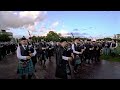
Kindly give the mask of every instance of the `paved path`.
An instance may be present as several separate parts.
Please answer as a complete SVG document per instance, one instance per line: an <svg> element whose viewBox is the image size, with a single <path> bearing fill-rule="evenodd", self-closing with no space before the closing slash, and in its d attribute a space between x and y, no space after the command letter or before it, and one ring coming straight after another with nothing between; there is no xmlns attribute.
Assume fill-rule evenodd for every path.
<svg viewBox="0 0 120 90"><path fill-rule="evenodd" d="M75 75L74 78L75 79L120 79L120 62L111 62L103 60L102 61L96 64L92 64L88 66L84 66L80 71L79 74ZM16 55L8 55L6 58L1 61L0 62L0 79L17 79L16 69L17 67L17 59ZM35 73L36 79L55 79L55 60L56 59L52 58L52 62L47 61L46 69L42 69L44 68L40 65L39 61L36 65L37 72Z"/></svg>

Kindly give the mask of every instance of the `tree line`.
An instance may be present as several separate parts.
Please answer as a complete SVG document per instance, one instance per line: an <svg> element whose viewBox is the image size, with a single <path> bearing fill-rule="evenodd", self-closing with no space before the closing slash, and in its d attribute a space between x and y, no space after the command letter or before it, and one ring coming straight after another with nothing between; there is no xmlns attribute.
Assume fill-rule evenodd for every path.
<svg viewBox="0 0 120 90"><path fill-rule="evenodd" d="M51 31L46 35L48 36L37 36L39 37L34 36L33 35L32 40L36 42L38 41L42 41L40 40L43 39L46 41L60 41L60 39L66 39L68 41L73 41L74 38L71 36L72 37L68 36L70 37L64 37L60 35L62 34L58 33L58 34L55 32ZM109 40L109 41L114 40L120 42L120 39L114 39L106 37L106 38L101 39L97 39L97 41L99 41L104 40L102 41ZM91 40L88 38L82 38L78 37L82 40Z"/></svg>
<svg viewBox="0 0 120 90"><path fill-rule="evenodd" d="M0 42L7 42L11 40L11 39L7 33L3 34L0 34Z"/></svg>
<svg viewBox="0 0 120 90"><path fill-rule="evenodd" d="M40 39L43 39L48 42L51 41L56 41L57 42L61 40L59 39L66 39L68 41L73 41L74 37L70 36L72 37L68 36L70 37L64 37L59 33L53 32L55 31L51 31L46 35L48 36L33 36L31 37L34 42L38 42L42 40ZM11 40L12 39L8 37L10 36L6 33L7 34L0 34L0 42L6 42ZM97 41L103 40L107 40L112 41L110 40L115 40L119 42L120 42L120 39L119 39L106 38L102 39L97 39ZM78 37L82 40L91 40L88 38L82 38Z"/></svg>
<svg viewBox="0 0 120 90"><path fill-rule="evenodd" d="M57 42L61 40L62 39L66 39L68 41L73 41L74 38L69 36L70 37L64 37L59 33L57 34L56 32L52 31L51 31L46 35L48 36L37 36L39 37L33 36L32 39L34 42L41 41L41 39L45 39L44 40L49 42L50 41L56 41ZM81 38L81 40L85 40L89 38Z"/></svg>

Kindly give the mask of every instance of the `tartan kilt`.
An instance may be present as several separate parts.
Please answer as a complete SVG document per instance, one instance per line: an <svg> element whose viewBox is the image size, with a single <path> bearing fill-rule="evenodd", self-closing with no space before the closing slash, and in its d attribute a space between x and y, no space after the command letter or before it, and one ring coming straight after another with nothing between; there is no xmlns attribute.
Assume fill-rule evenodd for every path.
<svg viewBox="0 0 120 90"><path fill-rule="evenodd" d="M75 65L77 65L81 64L80 56L79 58L77 58L79 57L75 58Z"/></svg>
<svg viewBox="0 0 120 90"><path fill-rule="evenodd" d="M26 67L23 67L23 61L22 63L19 59L18 66L18 70L17 71L19 72L17 72L20 76L25 75L32 75L34 73L34 69L32 61L33 60L29 60L29 63L28 61Z"/></svg>
<svg viewBox="0 0 120 90"><path fill-rule="evenodd" d="M81 60L79 56L76 56L75 59L75 65L77 65L81 64Z"/></svg>
<svg viewBox="0 0 120 90"><path fill-rule="evenodd" d="M41 56L42 60L47 60L47 57L45 53L41 53L43 54Z"/></svg>

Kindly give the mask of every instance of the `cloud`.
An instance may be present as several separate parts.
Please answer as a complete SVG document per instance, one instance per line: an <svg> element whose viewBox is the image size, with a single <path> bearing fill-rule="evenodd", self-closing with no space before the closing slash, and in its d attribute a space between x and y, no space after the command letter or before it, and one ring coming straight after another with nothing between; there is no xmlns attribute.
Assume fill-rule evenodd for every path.
<svg viewBox="0 0 120 90"><path fill-rule="evenodd" d="M72 31L79 31L79 29L75 29Z"/></svg>
<svg viewBox="0 0 120 90"><path fill-rule="evenodd" d="M70 33L68 33L68 35L72 35L73 34L74 37L84 37L89 34L88 33L80 33L80 32L70 32ZM73 33L71 34L71 33Z"/></svg>
<svg viewBox="0 0 120 90"><path fill-rule="evenodd" d="M30 31L31 31L31 33L37 32L36 27L39 23L37 22L36 21L34 25L30 25L25 28Z"/></svg>
<svg viewBox="0 0 120 90"><path fill-rule="evenodd" d="M53 31L56 32L55 26L56 28L59 24L59 22L57 21L55 22L54 22L47 27L46 28L46 24L45 23L41 23L41 26L39 30L38 31L40 32L38 32L40 36L46 36L48 32L49 34L49 31Z"/></svg>
<svg viewBox="0 0 120 90"><path fill-rule="evenodd" d="M89 34L87 33L80 33L78 29L74 30L76 31L73 30L73 32L71 32L66 29L62 29L60 30L56 33L61 33L62 36L72 36L73 33L74 37L84 37ZM71 35L71 33L72 33L72 34Z"/></svg>
<svg viewBox="0 0 120 90"><path fill-rule="evenodd" d="M42 33L46 32L47 31L47 27L43 26L41 28L40 26L39 32Z"/></svg>
<svg viewBox="0 0 120 90"><path fill-rule="evenodd" d="M35 31L35 25L29 25L27 29L30 31Z"/></svg>
<svg viewBox="0 0 120 90"><path fill-rule="evenodd" d="M56 32L59 33L63 36L70 36L69 31L65 30L66 29L62 29Z"/></svg>
<svg viewBox="0 0 120 90"><path fill-rule="evenodd" d="M14 35L14 37L19 39L25 35ZM24 36L27 38L29 38L29 35Z"/></svg>
<svg viewBox="0 0 120 90"><path fill-rule="evenodd" d="M55 22L53 22L51 26L51 28L54 28L58 26L59 24L59 22L57 21Z"/></svg>
<svg viewBox="0 0 120 90"><path fill-rule="evenodd" d="M24 27L26 27L30 25L34 25L36 21L37 22L42 22L46 17L47 12L43 11L0 11L0 27L3 28L18 28L26 26Z"/></svg>
<svg viewBox="0 0 120 90"><path fill-rule="evenodd" d="M49 32L50 31L57 31L54 29L48 28L44 26L42 26L39 30L38 34L39 32L39 36L46 36Z"/></svg>
<svg viewBox="0 0 120 90"><path fill-rule="evenodd" d="M93 27L89 27L89 29L93 29Z"/></svg>
<svg viewBox="0 0 120 90"><path fill-rule="evenodd" d="M81 35L88 35L88 33L81 33Z"/></svg>
<svg viewBox="0 0 120 90"><path fill-rule="evenodd" d="M57 22L53 23L53 26L57 26L59 24L58 20Z"/></svg>

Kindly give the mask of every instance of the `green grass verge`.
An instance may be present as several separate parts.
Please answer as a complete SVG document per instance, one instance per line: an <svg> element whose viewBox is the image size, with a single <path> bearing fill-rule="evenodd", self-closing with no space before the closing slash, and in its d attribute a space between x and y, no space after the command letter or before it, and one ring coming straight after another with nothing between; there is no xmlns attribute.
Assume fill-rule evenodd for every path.
<svg viewBox="0 0 120 90"><path fill-rule="evenodd" d="M102 60L106 60L111 61L120 62L120 56L114 56L116 57L109 56L101 55L100 59Z"/></svg>
<svg viewBox="0 0 120 90"><path fill-rule="evenodd" d="M118 47L116 49L116 54L115 52L116 56L114 57L113 57L109 55L110 56L101 55L100 59L102 60L106 60L111 61L120 62L120 55L119 57L120 51L120 43L118 43Z"/></svg>

